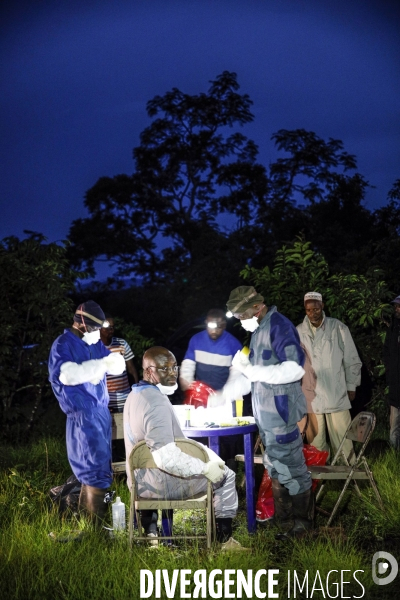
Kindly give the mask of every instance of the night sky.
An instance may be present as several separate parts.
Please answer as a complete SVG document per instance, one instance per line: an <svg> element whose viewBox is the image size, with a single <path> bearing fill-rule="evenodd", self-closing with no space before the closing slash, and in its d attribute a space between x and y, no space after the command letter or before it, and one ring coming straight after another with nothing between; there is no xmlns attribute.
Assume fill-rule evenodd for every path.
<svg viewBox="0 0 400 600"><path fill-rule="evenodd" d="M22 237L24 228L42 233L51 241L65 239L73 219L87 215L83 205L84 194L99 178L133 171L132 150L139 142L139 134L149 123L144 106L149 99L174 87L195 94L208 90L209 82L224 70L237 72L242 92L252 97L255 122L242 130L260 146L260 161L267 165L278 157L269 137L279 129L305 128L325 139L331 137L343 140L345 149L358 157L358 169L375 188L367 194L367 207L373 208L387 203L387 193L400 174L400 2L357 0L115 0L57 0L3 1L0 15L1 81L1 170L0 179L2 206L0 238L10 235Z"/></svg>

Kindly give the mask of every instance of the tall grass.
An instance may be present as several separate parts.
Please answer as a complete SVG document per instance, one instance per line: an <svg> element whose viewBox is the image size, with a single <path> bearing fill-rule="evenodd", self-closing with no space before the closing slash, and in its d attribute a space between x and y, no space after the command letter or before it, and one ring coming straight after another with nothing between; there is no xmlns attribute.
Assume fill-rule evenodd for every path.
<svg viewBox="0 0 400 600"><path fill-rule="evenodd" d="M261 529L254 535L249 535L246 528L244 491L239 486L240 508L235 524L235 537L252 552L223 555L217 546L208 553L203 542L184 540L172 548L162 546L156 549L136 544L129 550L126 532L111 538L92 529L88 523L73 516L62 520L48 498L48 489L65 481L70 473L63 440L48 439L24 447L0 447L0 515L1 529L0 552L0 580L2 595L6 600L103 600L136 600L139 596L139 569L167 569L170 573L174 569L206 569L209 574L214 569L239 569L244 570L279 569L279 598L327 598L326 577L331 570L329 594L334 598L341 572L346 570L343 580L352 582L345 585L343 595L375 599L396 598L397 584L378 586L373 583L371 575L372 555L378 550L385 550L400 558L400 455L388 449L368 457L385 505L385 514L380 510L368 486L362 486L362 500L354 493L348 493L331 529L324 528L326 517L317 513L318 530L309 538L289 543L276 542L274 530ZM178 530L189 530L194 526L204 528L204 520L196 515L177 513L174 524ZM86 534L79 542L59 543L49 536L50 531L61 537L73 530L84 530ZM294 570L301 583L308 576L308 594L305 587L294 596L293 588L287 589L288 571L293 582ZM120 478L112 486L129 507L129 495L124 478ZM323 507L332 506L339 490L333 486L324 492ZM364 594L351 574L358 570L364 570L357 576L365 590ZM267 592L266 580L261 589ZM180 598L179 585L175 597Z"/></svg>

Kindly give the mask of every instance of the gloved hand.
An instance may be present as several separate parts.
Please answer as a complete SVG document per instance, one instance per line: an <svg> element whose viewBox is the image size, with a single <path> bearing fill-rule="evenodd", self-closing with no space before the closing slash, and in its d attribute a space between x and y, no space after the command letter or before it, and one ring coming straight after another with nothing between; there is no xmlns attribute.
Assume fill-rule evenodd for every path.
<svg viewBox="0 0 400 600"><path fill-rule="evenodd" d="M111 375L118 375L122 373L126 370L126 365L124 357L119 353L112 353L102 359L106 367L106 372Z"/></svg>
<svg viewBox="0 0 400 600"><path fill-rule="evenodd" d="M206 450L210 461L218 463L221 467L223 469L225 465L225 461L222 460L213 450L206 446L204 446Z"/></svg>
<svg viewBox="0 0 400 600"><path fill-rule="evenodd" d="M207 403L207 408L215 408L224 405L226 401L224 396L222 392L218 391L213 393L209 395Z"/></svg>
<svg viewBox="0 0 400 600"><path fill-rule="evenodd" d="M232 362L232 366L234 367L242 373L245 374L246 369L250 364L250 362L248 356L240 350L239 349L233 358Z"/></svg>
<svg viewBox="0 0 400 600"><path fill-rule="evenodd" d="M210 461L204 465L203 475L209 479L213 483L217 483L222 479L224 472L224 466L220 463L216 461Z"/></svg>

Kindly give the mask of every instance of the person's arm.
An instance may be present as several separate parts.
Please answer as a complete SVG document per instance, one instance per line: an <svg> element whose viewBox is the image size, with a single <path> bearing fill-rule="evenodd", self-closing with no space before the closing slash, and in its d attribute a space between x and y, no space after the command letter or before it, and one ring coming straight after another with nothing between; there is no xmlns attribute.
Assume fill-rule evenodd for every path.
<svg viewBox="0 0 400 600"><path fill-rule="evenodd" d="M385 342L384 340L382 357L385 368L386 376L387 377L389 373L390 361L390 340L392 332L390 327L388 327L386 331Z"/></svg>
<svg viewBox="0 0 400 600"><path fill-rule="evenodd" d="M354 401L356 387L360 385L361 379L361 371L362 363L351 335L349 328L342 323L339 326L338 336L339 344L343 353L343 365L345 373L346 386L348 391L349 399Z"/></svg>
<svg viewBox="0 0 400 600"><path fill-rule="evenodd" d="M190 359L184 359L181 364L179 381L182 391L186 391L195 380L196 362Z"/></svg>
<svg viewBox="0 0 400 600"><path fill-rule="evenodd" d="M99 383L106 373L113 375L120 375L125 369L125 361L121 354L111 353L102 358L85 361L79 364L75 362L70 361L62 363L60 367L60 372L59 379L62 384L72 386L78 385L89 382L95 385Z"/></svg>
<svg viewBox="0 0 400 600"><path fill-rule="evenodd" d="M130 385L133 385L134 383L138 383L138 376L136 368L134 364L133 359L128 359L130 360L125 360L126 370L128 377L128 378Z"/></svg>
<svg viewBox="0 0 400 600"><path fill-rule="evenodd" d="M223 475L223 465L218 464L214 461L205 463L199 459L190 456L184 453L176 446L174 438L172 417L168 405L157 401L157 396L153 395L155 402L150 399L149 404L144 416L145 441L152 453L153 458L158 468L172 475L180 477L189 477L195 475L204 475L214 482L219 481ZM159 394L159 391L151 390L151 394Z"/></svg>

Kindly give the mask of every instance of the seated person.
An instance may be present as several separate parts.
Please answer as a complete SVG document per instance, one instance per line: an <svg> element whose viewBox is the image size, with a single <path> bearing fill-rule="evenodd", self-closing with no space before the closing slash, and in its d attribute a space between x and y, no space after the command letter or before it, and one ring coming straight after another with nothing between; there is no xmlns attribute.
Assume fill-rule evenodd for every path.
<svg viewBox="0 0 400 600"><path fill-rule="evenodd" d="M124 429L126 456L129 457L133 446L144 439L159 469L145 470L138 470L136 477L139 495L148 498L158 498L181 499L206 490L208 478L213 483L217 536L217 540L224 544L223 549L242 549L241 545L232 538L232 519L236 516L238 501L235 485L235 473L226 467L224 463L215 453L208 449L211 460L207 463L183 453L175 444L175 438L185 438L174 409L168 398L177 388L178 367L174 355L164 347L154 347L147 350L143 357L143 380L133 386L124 407ZM155 510L152 518L146 518L143 522L146 534L150 537L157 535L157 514ZM127 484L131 489L132 481L127 464Z"/></svg>

